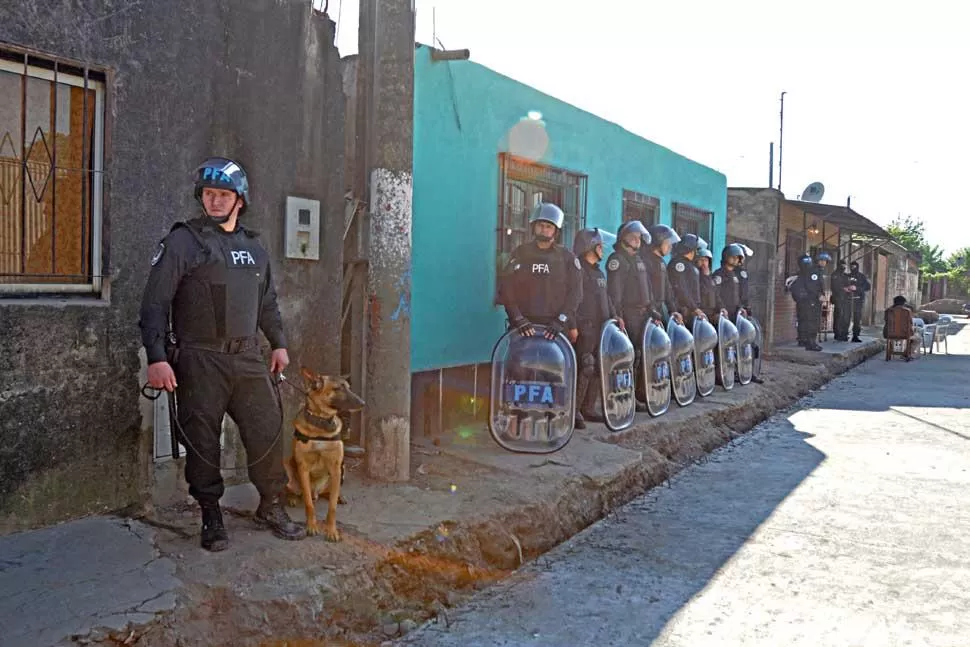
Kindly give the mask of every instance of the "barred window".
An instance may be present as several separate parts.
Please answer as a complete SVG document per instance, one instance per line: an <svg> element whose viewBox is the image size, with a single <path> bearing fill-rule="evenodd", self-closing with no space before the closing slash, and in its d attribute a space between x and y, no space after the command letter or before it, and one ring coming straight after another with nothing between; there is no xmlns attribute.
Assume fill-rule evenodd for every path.
<svg viewBox="0 0 970 647"><path fill-rule="evenodd" d="M624 189L622 200L622 221L625 223L634 220L640 221L645 227L649 227L659 222L659 218L660 204L657 198L640 193Z"/></svg>
<svg viewBox="0 0 970 647"><path fill-rule="evenodd" d="M710 244L713 239L713 212L702 210L683 203L673 202L673 228L681 237L690 233L697 235Z"/></svg>
<svg viewBox="0 0 970 647"><path fill-rule="evenodd" d="M101 286L102 187L105 74L82 65L0 48L0 296L14 295L100 292Z"/></svg>
<svg viewBox="0 0 970 647"><path fill-rule="evenodd" d="M499 153L500 175L497 227L496 262L497 277L501 275L513 250L532 238L529 220L533 208L541 202L549 202L557 205L563 210L565 217L564 225L556 241L570 249L576 232L584 226L586 221L586 192L587 176L562 169L537 163L505 153Z"/></svg>

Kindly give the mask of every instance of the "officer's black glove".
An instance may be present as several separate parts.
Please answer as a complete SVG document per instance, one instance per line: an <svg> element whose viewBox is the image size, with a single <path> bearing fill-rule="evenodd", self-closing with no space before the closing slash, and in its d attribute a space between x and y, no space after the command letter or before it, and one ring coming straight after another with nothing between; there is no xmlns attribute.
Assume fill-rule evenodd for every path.
<svg viewBox="0 0 970 647"><path fill-rule="evenodd" d="M511 321L512 327L522 336L533 336L535 333L532 323L524 317L520 316L515 318Z"/></svg>
<svg viewBox="0 0 970 647"><path fill-rule="evenodd" d="M565 323L558 318L548 325L545 333L545 337L550 340L554 340L559 334L565 333Z"/></svg>

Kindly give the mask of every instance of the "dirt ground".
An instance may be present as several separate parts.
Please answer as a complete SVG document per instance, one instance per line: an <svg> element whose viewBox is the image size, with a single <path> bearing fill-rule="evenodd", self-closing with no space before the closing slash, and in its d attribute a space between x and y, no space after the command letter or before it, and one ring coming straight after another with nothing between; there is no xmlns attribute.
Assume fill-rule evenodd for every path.
<svg viewBox="0 0 970 647"><path fill-rule="evenodd" d="M282 542L254 526L250 511L255 508L255 491L243 485L226 494L231 549L212 555L198 548L198 512L193 505L181 505L155 511L141 520L159 528L158 550L175 560L182 586L175 612L147 627L94 642L160 647L206 645L260 646L377 645L408 632L430 618L447 624L448 610L479 589L499 580L527 561L540 560L542 554L713 450L880 349L877 340L843 355L810 356L803 350L781 351L767 358L763 385L751 384L726 393L721 389L683 409L676 406L659 419L639 418L633 428L616 434L597 424L576 433L567 448L552 455L515 455L497 448L484 427L413 440L410 483L395 485L371 483L362 474L360 459L348 459L346 503L338 508L339 544L315 537L299 542ZM293 510L294 517L302 520L302 510Z"/></svg>

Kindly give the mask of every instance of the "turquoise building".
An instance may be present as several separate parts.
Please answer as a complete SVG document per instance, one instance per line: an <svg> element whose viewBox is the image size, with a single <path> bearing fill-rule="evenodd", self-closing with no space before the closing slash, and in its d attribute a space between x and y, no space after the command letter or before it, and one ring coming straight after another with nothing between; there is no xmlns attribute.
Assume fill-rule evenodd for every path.
<svg viewBox="0 0 970 647"><path fill-rule="evenodd" d="M471 408L472 415L481 415L492 347L505 330L504 310L495 303L497 269L515 246L529 238L527 219L535 202L542 200L556 202L568 214L563 243L571 248L574 231L585 226L616 231L622 221L636 218L647 224L670 223L679 233L696 232L718 250L725 244L727 188L725 175L633 134L614 124L470 61L433 61L430 47L420 45L416 48L414 116L412 302L411 360L416 417L436 428L448 414L440 411L445 399L459 398L445 410Z"/></svg>

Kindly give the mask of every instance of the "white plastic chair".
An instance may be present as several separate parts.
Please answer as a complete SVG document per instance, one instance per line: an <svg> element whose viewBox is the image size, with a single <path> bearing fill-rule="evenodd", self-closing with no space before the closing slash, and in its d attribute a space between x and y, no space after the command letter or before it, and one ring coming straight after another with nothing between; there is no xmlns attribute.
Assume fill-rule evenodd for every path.
<svg viewBox="0 0 970 647"><path fill-rule="evenodd" d="M948 343L947 339L950 325L954 319L949 315L941 315L935 328L934 341L936 345L936 350L939 351L939 346L942 341L945 350L945 354L948 354Z"/></svg>
<svg viewBox="0 0 970 647"><path fill-rule="evenodd" d="M935 332L935 324L925 324L924 320L920 318L914 318L914 324L920 332L920 350L922 354L932 353L932 348Z"/></svg>

